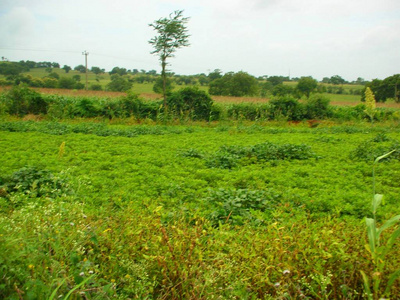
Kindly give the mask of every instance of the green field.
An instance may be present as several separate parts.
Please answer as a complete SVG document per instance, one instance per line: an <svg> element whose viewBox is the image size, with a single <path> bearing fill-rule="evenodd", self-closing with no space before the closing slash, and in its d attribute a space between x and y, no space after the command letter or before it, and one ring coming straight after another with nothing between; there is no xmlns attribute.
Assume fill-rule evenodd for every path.
<svg viewBox="0 0 400 300"><path fill-rule="evenodd" d="M400 297L400 284L396 280L387 294L383 294L390 274L400 266L400 251L397 243L384 259L385 266L378 275L370 256L364 217L371 216L373 158L399 146L399 122L374 124L361 123L342 125L328 123L315 128L298 125L222 123L186 126L142 125L129 126L96 122L71 121L67 122L38 122L3 119L0 123L0 172L3 183L18 182L16 190L0 189L0 257L1 273L0 296L5 299L55 299L69 297L73 299L296 299L360 299L366 296L360 271L364 271L370 279L379 276L382 282L374 295L395 298ZM400 158L398 152L376 166L376 192L385 195L385 205L377 211L378 224L399 213L398 202L400 198ZM37 169L22 169L28 165Z"/></svg>

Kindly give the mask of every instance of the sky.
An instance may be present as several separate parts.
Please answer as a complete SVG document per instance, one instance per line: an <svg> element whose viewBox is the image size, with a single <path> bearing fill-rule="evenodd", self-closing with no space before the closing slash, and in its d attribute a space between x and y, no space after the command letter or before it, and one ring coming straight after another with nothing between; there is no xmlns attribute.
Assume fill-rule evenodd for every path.
<svg viewBox="0 0 400 300"><path fill-rule="evenodd" d="M182 75L207 74L218 68L224 73L243 71L255 76L288 76L292 77L311 76L317 79L338 75L351 82L359 77L369 80L376 78L382 79L400 72L400 0L201 0L0 0L0 56L12 61L28 60L56 62L73 67L86 62L82 51L88 51L88 67L97 66L109 71L116 66L128 69L162 70L157 56L150 54L153 49L148 41L157 34L149 25L177 10L183 10L183 16L191 18L187 24L190 46L176 50L175 57L169 60L169 70Z"/></svg>

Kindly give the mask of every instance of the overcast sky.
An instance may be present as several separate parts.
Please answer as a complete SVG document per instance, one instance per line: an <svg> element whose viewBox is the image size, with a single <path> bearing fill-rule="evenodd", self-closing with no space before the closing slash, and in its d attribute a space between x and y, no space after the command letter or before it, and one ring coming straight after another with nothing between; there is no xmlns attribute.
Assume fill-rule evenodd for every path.
<svg viewBox="0 0 400 300"><path fill-rule="evenodd" d="M338 75L349 81L362 77L366 79L383 78L400 73L400 0L187 0L0 0L0 55L12 61L27 60L56 62L74 67L84 63L83 50L89 51L88 67L96 66L110 70L116 66L132 69L160 70L158 58L150 53L152 49L148 41L156 34L148 25L159 18L166 17L175 10L184 10L184 16L190 17L188 27L191 46L177 50L175 58L170 60L170 70L176 73L189 75L209 72L219 68L222 72L243 71L256 76L269 75L278 75L295 77L312 76L317 79Z"/></svg>

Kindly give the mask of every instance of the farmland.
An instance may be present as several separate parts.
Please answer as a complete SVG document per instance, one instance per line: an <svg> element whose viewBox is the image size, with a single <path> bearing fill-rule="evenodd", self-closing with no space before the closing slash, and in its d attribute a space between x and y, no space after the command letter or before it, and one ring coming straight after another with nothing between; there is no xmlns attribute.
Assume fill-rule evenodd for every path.
<svg viewBox="0 0 400 300"><path fill-rule="evenodd" d="M50 122L25 121L6 117L0 122L1 172L5 183L10 176L19 182L20 188L1 198L0 228L2 276L0 296L12 299L20 295L29 299L59 297L90 299L121 298L161 299L166 298L205 299L222 297L238 299L307 298L330 299L335 298L358 299L365 295L360 270L370 275L375 269L366 246L368 242L363 217L371 216L372 178L372 162L374 157L399 145L399 124L392 121L373 125L361 122L342 124L323 122L316 128L308 128L307 123L294 125L276 122L261 123L241 122L199 123L191 125L132 125L85 120ZM397 153L376 167L376 191L385 195L385 204L378 212L378 223L398 214L400 164ZM399 247L394 247L385 258L386 266L382 274L382 294L388 277L399 265ZM393 297L400 295L400 287L397 281L389 291ZM40 179L24 189L32 176Z"/></svg>
<svg viewBox="0 0 400 300"><path fill-rule="evenodd" d="M400 296L400 285L397 279L400 254L398 244L398 203L400 196L400 116L398 108L388 103L367 113L365 104L345 105L349 99L342 98L341 105L331 105L323 95L313 94L307 99L280 97L268 101L264 98L214 97L214 101L201 90L190 87L172 94L168 111L163 109L156 94L142 91L141 95L98 91L31 89L21 85L4 89L0 97L0 297L6 299L250 299L356 299ZM172 106L182 100L202 106ZM382 229L374 231L371 224Z"/></svg>

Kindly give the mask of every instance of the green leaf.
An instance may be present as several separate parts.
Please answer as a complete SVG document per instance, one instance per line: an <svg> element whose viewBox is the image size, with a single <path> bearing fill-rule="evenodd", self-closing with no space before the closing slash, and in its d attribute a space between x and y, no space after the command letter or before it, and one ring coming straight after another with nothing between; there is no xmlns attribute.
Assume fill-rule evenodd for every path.
<svg viewBox="0 0 400 300"><path fill-rule="evenodd" d="M387 242L387 246L390 247L393 245L396 240L400 235L400 227L396 229L391 235Z"/></svg>
<svg viewBox="0 0 400 300"><path fill-rule="evenodd" d="M394 217L385 222L385 224L377 230L377 237L379 241L380 234L385 230L396 224L400 219L400 215L398 215ZM393 235L397 230L392 234L393 237Z"/></svg>
<svg viewBox="0 0 400 300"><path fill-rule="evenodd" d="M396 151L396 149L395 149L391 151L381 156L380 156L375 159L374 163L378 163L380 160L385 158L392 154L392 153Z"/></svg>
<svg viewBox="0 0 400 300"><path fill-rule="evenodd" d="M383 195L381 194L375 194L372 202L373 210L373 214L376 214L376 212L378 208L382 202L383 198Z"/></svg>
<svg viewBox="0 0 400 300"><path fill-rule="evenodd" d="M66 280L65 278L57 287L52 293L50 296L49 300L53 300L56 295L59 288L63 285Z"/></svg>
<svg viewBox="0 0 400 300"><path fill-rule="evenodd" d="M369 300L372 300L373 299L369 284L369 281L367 275L362 271L360 271L361 274L363 278L365 290L367 294Z"/></svg>
<svg viewBox="0 0 400 300"><path fill-rule="evenodd" d="M73 292L82 286L88 281L96 275L90 275L92 276L88 277L79 284L69 291L65 298L63 299L66 300L70 297Z"/></svg>
<svg viewBox="0 0 400 300"><path fill-rule="evenodd" d="M376 229L375 220L370 218L366 218L367 231L369 242L371 253L373 257L375 257L376 241L376 235L377 237Z"/></svg>
<svg viewBox="0 0 400 300"><path fill-rule="evenodd" d="M400 270L398 270L396 271L390 275L387 285L387 286L384 293L385 295L389 295L390 294L390 290L392 286L393 285L395 280L400 277Z"/></svg>

